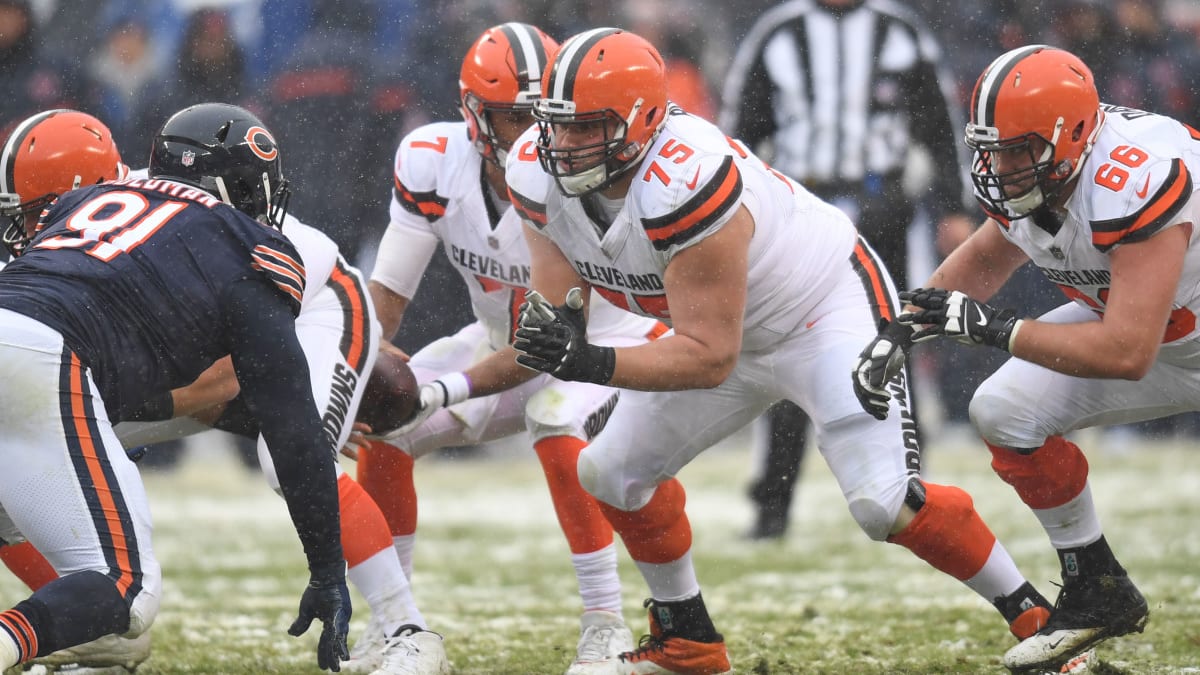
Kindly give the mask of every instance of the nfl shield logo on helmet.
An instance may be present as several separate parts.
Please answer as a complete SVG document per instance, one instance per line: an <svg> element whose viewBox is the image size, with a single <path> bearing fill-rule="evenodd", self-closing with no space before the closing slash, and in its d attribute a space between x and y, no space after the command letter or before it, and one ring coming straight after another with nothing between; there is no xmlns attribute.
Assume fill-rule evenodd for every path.
<svg viewBox="0 0 1200 675"><path fill-rule="evenodd" d="M196 155L195 151L186 150L182 153L181 162L183 166L192 166L194 163Z"/></svg>

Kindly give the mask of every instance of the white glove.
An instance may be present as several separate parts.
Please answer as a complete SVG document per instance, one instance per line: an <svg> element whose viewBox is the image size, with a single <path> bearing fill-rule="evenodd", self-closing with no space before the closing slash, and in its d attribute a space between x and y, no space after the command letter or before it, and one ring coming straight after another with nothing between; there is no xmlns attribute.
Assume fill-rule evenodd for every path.
<svg viewBox="0 0 1200 675"><path fill-rule="evenodd" d="M470 381L464 373L458 372L445 375L421 386L419 392L419 405L413 417L402 426L383 435L384 440L393 441L410 433L441 408L451 406L470 398Z"/></svg>

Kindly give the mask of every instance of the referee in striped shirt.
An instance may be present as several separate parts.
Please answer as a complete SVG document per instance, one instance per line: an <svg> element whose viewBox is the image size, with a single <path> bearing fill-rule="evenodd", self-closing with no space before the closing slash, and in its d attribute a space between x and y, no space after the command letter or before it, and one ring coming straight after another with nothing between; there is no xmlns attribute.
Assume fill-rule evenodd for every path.
<svg viewBox="0 0 1200 675"><path fill-rule="evenodd" d="M964 213L971 198L960 138L964 123L954 96L953 81L940 65L940 49L932 33L910 8L893 0L788 0L762 13L740 44L725 81L719 125L818 196L844 210L883 259L900 289L907 288L907 232L919 201L923 202L940 232L970 232L974 221ZM784 401L769 412L771 430L766 461L750 490L759 510L751 538L777 538L784 533L805 444L806 419L800 409ZM911 145L921 145L932 159L932 178L923 194L912 196L904 192L904 176Z"/></svg>

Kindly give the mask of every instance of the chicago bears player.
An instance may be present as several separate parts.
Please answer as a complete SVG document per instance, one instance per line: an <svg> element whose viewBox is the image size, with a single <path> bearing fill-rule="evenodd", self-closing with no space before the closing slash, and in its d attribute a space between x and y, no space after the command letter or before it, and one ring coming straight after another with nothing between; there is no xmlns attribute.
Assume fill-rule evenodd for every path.
<svg viewBox="0 0 1200 675"><path fill-rule="evenodd" d="M610 384L626 388L607 426L579 456L580 482L596 497L650 586L650 631L638 648L615 659L610 672L712 674L730 670L726 647L705 606L691 559L691 528L684 510L684 489L674 474L708 447L742 427L783 397L803 407L815 424L818 447L844 492L851 514L871 539L899 544L993 603L1019 638L1034 633L1049 616L1048 602L1026 581L961 489L924 481L904 380L890 420L877 421L860 409L844 370L854 359L853 336L871 337L878 318L893 316L896 300L890 277L844 215L760 161L739 142L667 101L663 60L654 46L635 34L602 27L568 39L546 72L544 94L533 106L538 125L519 138L508 158L507 175L512 201L525 219L535 294L523 309L515 346L522 364L565 380ZM585 295L574 289L590 288L631 311L669 321L674 331L643 346L610 348L588 340Z"/></svg>
<svg viewBox="0 0 1200 675"><path fill-rule="evenodd" d="M974 194L989 216L983 226L936 269L924 288L901 295L912 307L898 319L909 327L879 338L888 345L945 336L1007 350L1015 356L978 387L970 405L971 419L992 454L992 467L1037 515L1061 561L1063 583L1053 616L1043 629L1007 652L1004 663L1014 669L1053 667L1101 640L1142 630L1148 618L1148 604L1108 546L1090 490L1088 464L1080 448L1063 436L1077 429L1151 419L1200 409L1200 337L1195 316L1200 310L1200 246L1196 245L1200 206L1193 177L1200 172L1200 132L1169 117L1100 103L1092 72L1078 57L1064 50L1034 44L1003 53L982 72L972 95L965 143L974 150ZM984 304L1015 270L1030 259L1070 301L1035 320ZM884 394L886 347L864 357L859 369L875 373L863 386Z"/></svg>
<svg viewBox="0 0 1200 675"><path fill-rule="evenodd" d="M150 164L155 180L125 179L76 190L62 196L42 212L31 239L13 242L20 254L0 274L0 421L6 428L0 447L9 467L0 483L0 501L11 525L38 548L61 575L0 616L0 669L113 633L135 638L150 628L161 596L161 572L150 543L151 524L141 479L113 433L112 424L169 401L169 391L190 382L222 355L231 354L237 378L273 450L282 491L309 563L310 576L291 635L303 634L316 618L323 623L317 665L336 671L345 655L351 604L345 581L333 464L308 383L308 371L293 323L304 289L303 265L292 244L277 230L289 193L278 164L265 162L279 152L269 134L245 131L244 143L191 154L188 162L209 167L207 179L196 183L171 175L170 150L177 137L158 136Z"/></svg>
<svg viewBox="0 0 1200 675"><path fill-rule="evenodd" d="M307 282L295 328L310 369L313 392L331 448L341 447L349 435L350 426L378 345L378 327L359 272L344 261L330 239L286 213L282 229L304 261ZM427 631L388 535L387 523L372 499L338 466L339 507L350 582L357 586L379 622L397 633L400 626L412 627L386 648L391 652L407 656L411 672L439 672L447 666L440 636ZM58 194L70 189L78 171L111 144L107 130L97 119L77 113L44 116L32 123L18 146L9 148L10 153L21 158L11 173L26 195ZM181 437L214 426L254 438L259 428L238 395L238 385L227 357L214 364L192 384L172 392L174 415L195 415L164 422L121 422L114 427L125 448ZM85 663L99 665L136 663L149 655L148 633L132 641L112 636L37 660L46 664ZM201 104L173 117L167 132L176 137L209 128L213 137L233 115L241 123L260 125L251 115L223 104ZM0 547L0 557L35 589L45 583L47 566L29 546ZM381 666L384 656L382 650L366 659L342 664L345 671L370 672ZM280 487L268 452L260 436L260 463L273 490ZM179 168L173 173L208 170L194 164ZM244 142L238 128L225 135L234 142ZM75 114L90 121L86 130L73 122ZM181 142L171 147L186 152L187 144ZM134 171L131 176L145 178L147 171ZM195 144L202 145L211 138L195 138ZM412 649L414 640L424 649Z"/></svg>
<svg viewBox="0 0 1200 675"><path fill-rule="evenodd" d="M584 610L576 655L567 673L588 673L610 656L632 648L632 635L623 620L613 532L594 499L580 487L576 471L578 453L605 421L617 397L616 390L588 383L559 382L518 367L509 343L529 280L529 255L522 236L520 218L508 202L503 167L512 141L532 123L531 106L540 93L543 68L558 49L555 42L535 26L508 22L485 31L470 47L461 69L460 92L463 121L434 123L417 129L403 139L397 151L391 217L369 285L386 337L393 334L435 248L440 241L468 287L476 323L417 352L409 363L422 385L419 417L388 437L403 453L373 445L359 461L359 478L388 514L400 556L411 561L416 519L411 460L442 447L476 443L528 430L545 473L556 515L570 548ZM639 345L664 328L655 320L632 316L598 299L591 336L601 344Z"/></svg>

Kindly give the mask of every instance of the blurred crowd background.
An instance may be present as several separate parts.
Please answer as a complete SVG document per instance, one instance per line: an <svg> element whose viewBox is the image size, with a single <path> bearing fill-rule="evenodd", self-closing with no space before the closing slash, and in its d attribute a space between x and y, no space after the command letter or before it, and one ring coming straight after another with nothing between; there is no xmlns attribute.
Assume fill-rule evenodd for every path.
<svg viewBox="0 0 1200 675"><path fill-rule="evenodd" d="M392 156L402 134L428 121L458 119L458 70L467 47L486 27L509 20L532 22L560 40L589 27L612 25L635 31L657 45L669 63L671 97L690 111L715 120L725 69L753 20L777 2L766 0L391 0L0 0L0 129L6 135L22 118L46 108L69 107L92 113L111 126L127 163L136 168L146 165L152 135L171 113L193 103L220 100L248 107L260 115L281 141L285 171L293 186L292 213L336 239L346 257L368 273L374 263L374 247L387 224ZM1200 1L1172 0L894 0L910 6L940 38L944 67L952 74L965 120L967 100L978 73L997 55L1018 45L1042 42L1072 50L1093 68L1103 101L1164 113L1200 128ZM445 300L446 294L462 293L460 281L444 262L432 264L396 343L410 351L472 320L466 302Z"/></svg>

